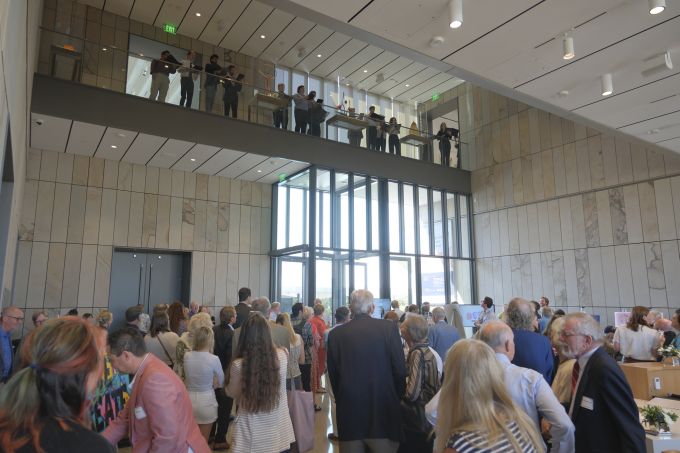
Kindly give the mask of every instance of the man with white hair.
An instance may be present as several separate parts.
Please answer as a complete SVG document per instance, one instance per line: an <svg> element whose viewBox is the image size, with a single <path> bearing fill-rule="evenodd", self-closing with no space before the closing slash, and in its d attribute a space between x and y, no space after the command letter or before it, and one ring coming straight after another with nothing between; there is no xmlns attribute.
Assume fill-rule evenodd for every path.
<svg viewBox="0 0 680 453"><path fill-rule="evenodd" d="M275 322L277 318L281 311L281 306L280 302L271 302L271 307L270 311L269 320L273 321Z"/></svg>
<svg viewBox="0 0 680 453"><path fill-rule="evenodd" d="M432 312L432 316L433 324L428 327L428 340L430 345L438 354L443 362L446 358L446 353L454 343L460 339L460 336L456 328L452 325L447 323L445 319L445 310L441 307L436 307Z"/></svg>
<svg viewBox="0 0 680 453"><path fill-rule="evenodd" d="M13 306L8 306L3 308L0 317L0 385L4 384L10 377L12 373L14 352L12 346L12 333L18 329L22 324L24 320L24 313L20 308Z"/></svg>
<svg viewBox="0 0 680 453"><path fill-rule="evenodd" d="M663 333L664 339L663 347L667 347L673 342L677 335L673 330L672 326L672 322L670 319L658 318L654 324L654 329L658 331Z"/></svg>
<svg viewBox="0 0 680 453"><path fill-rule="evenodd" d="M565 356L576 359L572 375L572 399L569 412L576 429L576 452L595 451L625 453L637 453L646 451L644 430L640 424L638 410L629 385L619 366L602 347L603 339L603 332L597 321L586 313L577 312L566 315L560 339L564 344L563 352Z"/></svg>
<svg viewBox="0 0 680 453"><path fill-rule="evenodd" d="M512 363L518 366L532 369L541 373L548 383L552 383L554 363L551 343L544 335L534 332L534 325L536 318L534 307L528 300L520 298L513 298L508 305L504 321L509 325L513 332L516 351Z"/></svg>
<svg viewBox="0 0 680 453"><path fill-rule="evenodd" d="M260 297L252 301L250 316L256 313L263 316L267 320L271 333L273 342L278 346L290 351L290 334L284 326L277 324L269 319L271 307L270 300L266 297ZM235 328L232 345L232 355L235 356L238 345L241 329L240 327L236 329Z"/></svg>
<svg viewBox="0 0 680 453"><path fill-rule="evenodd" d="M404 357L397 324L391 321L371 318L374 309L373 296L369 290L355 290L350 297L350 309L353 315L352 321L334 328L329 334L327 359L328 373L336 401L338 434L341 453L396 453L403 436L400 409L400 397L404 394L406 373Z"/></svg>

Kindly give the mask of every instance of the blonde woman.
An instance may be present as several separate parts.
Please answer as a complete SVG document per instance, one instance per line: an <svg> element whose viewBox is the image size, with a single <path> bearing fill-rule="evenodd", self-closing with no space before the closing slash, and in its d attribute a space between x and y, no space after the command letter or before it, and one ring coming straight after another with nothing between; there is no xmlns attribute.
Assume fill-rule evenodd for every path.
<svg viewBox="0 0 680 453"><path fill-rule="evenodd" d="M193 338L193 350L185 352L184 361L185 382L192 405L194 417L203 436L208 442L212 425L217 419L218 406L214 389L223 387L224 381L224 373L219 358L212 353L214 345L214 334L212 328L201 326L194 331Z"/></svg>
<svg viewBox="0 0 680 453"><path fill-rule="evenodd" d="M291 391L291 380L293 380L297 390L302 389L302 385L300 364L304 364L305 360L302 337L294 331L291 322L289 313L282 313L277 316L276 323L285 327L289 331L290 337L290 352L286 383L287 389Z"/></svg>
<svg viewBox="0 0 680 453"><path fill-rule="evenodd" d="M197 330L201 327L209 327L212 331L213 324L210 316L206 313L198 313L190 318L187 332L183 333L177 343L176 350L176 358L174 370L183 380L185 379L184 358L185 352L193 350L193 340Z"/></svg>
<svg viewBox="0 0 680 453"><path fill-rule="evenodd" d="M96 320L96 325L101 328L105 330L109 329L113 321L113 317L112 313L108 310L104 309L97 315Z"/></svg>
<svg viewBox="0 0 680 453"><path fill-rule="evenodd" d="M456 342L447 355L439 406L439 415L435 429L436 437L435 452L454 453L462 451L492 451L496 453L543 453L545 448L542 440L532 421L515 404L507 392L504 382L503 372L492 349L482 341L469 339ZM473 367L466 365L475 363Z"/></svg>

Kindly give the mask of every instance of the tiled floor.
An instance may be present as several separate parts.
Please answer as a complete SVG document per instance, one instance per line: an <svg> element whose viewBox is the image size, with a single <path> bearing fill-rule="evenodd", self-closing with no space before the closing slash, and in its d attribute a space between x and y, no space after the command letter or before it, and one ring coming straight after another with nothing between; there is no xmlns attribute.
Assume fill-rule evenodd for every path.
<svg viewBox="0 0 680 453"><path fill-rule="evenodd" d="M315 441L313 453L339 453L339 448L337 442L335 443L328 441L327 436L331 429L330 400L328 394L319 395L321 400L322 411L315 413ZM131 453L131 448L126 448L118 450L121 453Z"/></svg>

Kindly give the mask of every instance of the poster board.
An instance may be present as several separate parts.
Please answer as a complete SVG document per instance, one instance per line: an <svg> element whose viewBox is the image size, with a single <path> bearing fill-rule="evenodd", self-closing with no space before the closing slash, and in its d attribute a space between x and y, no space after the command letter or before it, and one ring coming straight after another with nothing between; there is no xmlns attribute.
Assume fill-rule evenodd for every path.
<svg viewBox="0 0 680 453"><path fill-rule="evenodd" d="M459 310L463 319L463 327L474 327L474 323L478 318L483 309L480 305L467 305L459 304L458 307Z"/></svg>
<svg viewBox="0 0 680 453"><path fill-rule="evenodd" d="M623 311L625 312L614 312L614 319L615 323L614 324L616 328L621 327L626 325L630 316L631 312L627 311Z"/></svg>

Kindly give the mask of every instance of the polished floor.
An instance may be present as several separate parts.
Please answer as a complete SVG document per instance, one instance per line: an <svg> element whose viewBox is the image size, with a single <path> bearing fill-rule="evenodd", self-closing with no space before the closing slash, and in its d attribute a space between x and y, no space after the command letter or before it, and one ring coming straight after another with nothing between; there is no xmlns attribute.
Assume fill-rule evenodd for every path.
<svg viewBox="0 0 680 453"><path fill-rule="evenodd" d="M315 414L315 438L314 449L310 452L317 453L339 453L339 447L337 442L330 442L327 437L327 435L331 430L330 396L325 392L324 394L318 394L317 400L320 400L322 409L321 411ZM119 450L120 453L131 453L131 448L124 448Z"/></svg>

